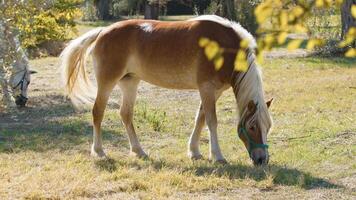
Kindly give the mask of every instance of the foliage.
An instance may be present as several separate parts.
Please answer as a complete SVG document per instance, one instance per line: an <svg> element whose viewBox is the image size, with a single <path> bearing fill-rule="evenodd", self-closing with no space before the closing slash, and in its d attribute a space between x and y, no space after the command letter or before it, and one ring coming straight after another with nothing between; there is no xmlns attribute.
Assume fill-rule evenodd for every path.
<svg viewBox="0 0 356 200"><path fill-rule="evenodd" d="M259 26L257 30L257 57L260 63L263 60L262 52L271 50L273 46L282 45L287 45L287 49L291 50L299 48L305 39L295 39L287 41L288 34L293 33L306 34L310 35L310 31L306 25L307 18L312 15L314 9L315 10L329 9L336 6L338 7L342 4L342 0L331 1L333 0L298 1L288 0L289 1L273 0L265 0L257 6L254 12ZM220 47L215 41L211 41L207 38L201 38L199 45L205 49L205 53L209 60L213 60L216 69L219 69L223 64L223 58L222 53L217 52L224 52L224 48ZM245 71L247 70L247 57L246 50L248 45L245 40L242 40L240 44L240 50L235 50L236 55L235 68L236 70ZM356 39L356 27L351 27L347 33L344 40L339 43L339 47L342 48L352 44ZM321 38L312 38L306 40L307 42L306 48L310 50L323 45L325 41ZM356 49L351 47L345 53L345 57L356 57ZM351 6L352 15L356 17L356 5Z"/></svg>
<svg viewBox="0 0 356 200"><path fill-rule="evenodd" d="M11 1L6 1L3 6L3 17L9 20L13 24L11 25L18 29L22 46L26 48L36 46L46 41L54 40L54 41L70 39L76 31L74 19L81 15L79 7L83 0L56 0L52 1L40 0L36 1L32 0L24 1L13 0Z"/></svg>

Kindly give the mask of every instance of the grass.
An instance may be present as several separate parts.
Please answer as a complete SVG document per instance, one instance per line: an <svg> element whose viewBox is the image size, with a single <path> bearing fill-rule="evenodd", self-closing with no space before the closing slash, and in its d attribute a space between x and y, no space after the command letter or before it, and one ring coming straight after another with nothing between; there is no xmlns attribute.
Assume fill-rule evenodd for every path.
<svg viewBox="0 0 356 200"><path fill-rule="evenodd" d="M186 155L187 140L193 126L194 114L198 106L199 96L195 91L175 91L162 89L146 84L141 84L135 115L135 123L140 140L151 158L144 160L128 157L129 148L125 132L118 115L119 99L120 94L118 90L114 91L103 123L104 135L104 146L110 158L105 160L95 160L88 155L91 141L91 116L89 111L75 112L67 99L62 97L55 65L57 58L47 58L31 61L32 68L39 72L31 83L29 107L14 113L2 113L0 123L0 199L39 199L43 198L56 199L100 198L109 199L157 199L220 198L225 199L248 198L256 199L315 198L352 198L355 194L355 157L356 109L355 104L356 68L352 64L354 60L339 58L312 58L265 60L264 73L266 96L276 98L271 110L276 124L269 138L271 159L269 167L254 167L249 160L245 149L236 136L235 102L231 91L226 92L218 102L219 136L222 149L230 164L225 166L213 164L206 160L191 162ZM208 146L207 131L205 130L201 141L203 154L207 156Z"/></svg>

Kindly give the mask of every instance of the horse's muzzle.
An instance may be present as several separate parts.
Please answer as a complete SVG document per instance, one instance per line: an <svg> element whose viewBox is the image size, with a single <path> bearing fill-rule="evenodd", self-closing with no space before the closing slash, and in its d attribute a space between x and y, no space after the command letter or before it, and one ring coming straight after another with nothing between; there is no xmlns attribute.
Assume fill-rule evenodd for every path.
<svg viewBox="0 0 356 200"><path fill-rule="evenodd" d="M24 96L22 94L17 96L16 95L15 101L16 105L21 107L25 107L25 106L27 102L28 98Z"/></svg>
<svg viewBox="0 0 356 200"><path fill-rule="evenodd" d="M251 153L251 158L255 166L256 164L256 166L268 164L269 160L269 158L267 150L261 148L258 148L254 149Z"/></svg>

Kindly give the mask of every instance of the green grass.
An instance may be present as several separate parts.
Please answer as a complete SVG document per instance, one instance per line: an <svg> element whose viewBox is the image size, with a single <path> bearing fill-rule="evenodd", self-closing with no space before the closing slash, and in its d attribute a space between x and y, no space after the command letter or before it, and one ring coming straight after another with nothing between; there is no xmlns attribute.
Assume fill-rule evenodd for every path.
<svg viewBox="0 0 356 200"><path fill-rule="evenodd" d="M186 155L188 137L193 127L194 115L199 103L199 95L193 91L176 91L162 89L141 83L135 113L135 124L141 143L151 158L144 160L128 157L129 147L125 131L119 117L118 107L119 91L114 91L103 122L104 147L110 158L105 160L95 160L88 155L91 142L91 115L89 111L74 111L69 101L61 95L58 73L54 73L58 58L47 58L31 61L34 70L38 71L31 84L29 107L14 113L1 113L0 118L0 199L15 199L19 198L36 199L46 198L55 199L101 198L112 199L140 198L145 199L183 199L200 198L213 199L218 198L285 199L334 198L349 199L355 196L355 167L356 104L355 99L356 69L354 60L339 58L327 58L311 57L306 58L266 60L263 68L266 96L276 98L271 109L274 120L274 127L268 138L271 158L269 166L256 168L251 163L242 142L237 139L235 101L231 91L227 91L218 102L219 138L222 150L230 164L225 166L217 165L206 160L191 162ZM200 148L206 159L208 153L208 131L204 130Z"/></svg>

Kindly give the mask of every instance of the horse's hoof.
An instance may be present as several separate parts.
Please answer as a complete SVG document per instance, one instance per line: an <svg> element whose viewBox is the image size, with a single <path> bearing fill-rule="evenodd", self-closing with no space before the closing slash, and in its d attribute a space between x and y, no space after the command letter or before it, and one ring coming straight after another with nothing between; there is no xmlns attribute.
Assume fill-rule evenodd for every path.
<svg viewBox="0 0 356 200"><path fill-rule="evenodd" d="M218 159L220 160L216 160L214 163L216 164L227 165L228 163L226 159Z"/></svg>
<svg viewBox="0 0 356 200"><path fill-rule="evenodd" d="M103 150L95 150L97 151L93 150L91 152L91 156L95 158L107 158L107 157Z"/></svg>
<svg viewBox="0 0 356 200"><path fill-rule="evenodd" d="M200 154L194 155L190 154L192 155L189 155L190 159L194 161L197 160L202 160L203 158L204 157Z"/></svg>
<svg viewBox="0 0 356 200"><path fill-rule="evenodd" d="M144 152L143 151L138 153L132 151L130 152L130 156L131 156L141 159L148 159L149 158L148 155Z"/></svg>

